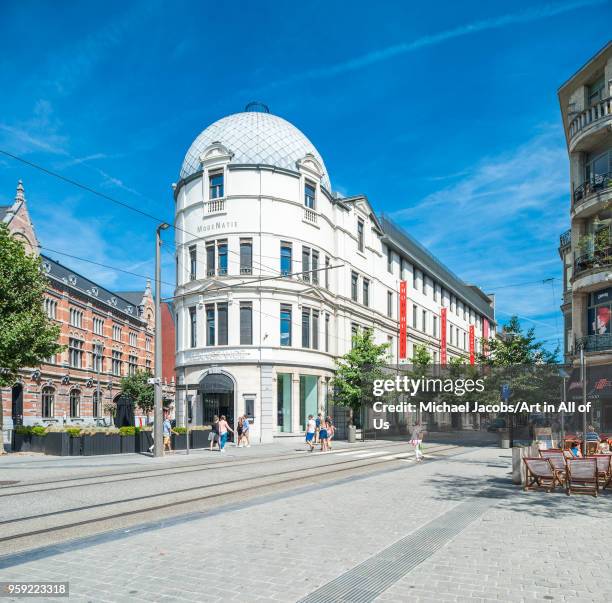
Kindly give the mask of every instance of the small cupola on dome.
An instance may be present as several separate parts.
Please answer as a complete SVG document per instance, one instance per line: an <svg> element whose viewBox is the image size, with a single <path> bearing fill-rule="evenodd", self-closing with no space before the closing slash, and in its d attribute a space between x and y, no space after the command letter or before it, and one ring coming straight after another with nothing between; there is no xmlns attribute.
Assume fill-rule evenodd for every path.
<svg viewBox="0 0 612 603"><path fill-rule="evenodd" d="M200 159L206 149L213 144L223 145L231 154L230 164L249 165L266 165L298 172L298 163L311 154L321 166L323 173L321 185L331 192L331 185L323 159L313 144L302 132L289 122L278 116L271 114L268 106L258 100L248 103L244 111L220 119L209 126L195 139L187 152L180 171L180 180L185 179L201 171L202 167Z"/></svg>

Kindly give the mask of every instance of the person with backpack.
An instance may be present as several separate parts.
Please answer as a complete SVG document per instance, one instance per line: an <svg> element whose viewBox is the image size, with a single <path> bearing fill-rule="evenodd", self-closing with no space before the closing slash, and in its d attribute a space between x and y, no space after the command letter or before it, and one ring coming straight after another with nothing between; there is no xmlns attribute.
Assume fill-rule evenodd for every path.
<svg viewBox="0 0 612 603"><path fill-rule="evenodd" d="M219 440L219 444L220 452L224 453L226 444L228 437L228 433L230 432L234 433L234 430L230 427L225 415L221 415L221 416L218 422Z"/></svg>

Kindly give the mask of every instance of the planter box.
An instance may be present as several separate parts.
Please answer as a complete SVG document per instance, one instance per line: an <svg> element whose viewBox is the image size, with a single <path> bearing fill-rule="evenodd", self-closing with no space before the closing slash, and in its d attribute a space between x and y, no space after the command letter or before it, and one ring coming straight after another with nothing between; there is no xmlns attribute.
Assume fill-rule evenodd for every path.
<svg viewBox="0 0 612 603"><path fill-rule="evenodd" d="M136 435L120 435L120 449L121 453L136 453Z"/></svg>
<svg viewBox="0 0 612 603"><path fill-rule="evenodd" d="M31 447L31 438L30 434L19 434L13 431L13 437L12 450L15 452L25 452L30 451Z"/></svg>
<svg viewBox="0 0 612 603"><path fill-rule="evenodd" d="M45 452L45 444L46 436L35 435L33 433L31 436L31 445L30 450L34 452Z"/></svg>
<svg viewBox="0 0 612 603"><path fill-rule="evenodd" d="M102 454L121 454L121 436L118 434L107 434L102 437L106 439L103 445L103 450Z"/></svg>
<svg viewBox="0 0 612 603"><path fill-rule="evenodd" d="M140 431L137 436L136 451L140 453L148 453L150 448L153 444L153 435L152 431Z"/></svg>
<svg viewBox="0 0 612 603"><path fill-rule="evenodd" d="M70 453L70 437L68 433L64 432L50 432L44 437L45 443L45 454L60 456L68 456Z"/></svg>
<svg viewBox="0 0 612 603"><path fill-rule="evenodd" d="M83 447L83 436L76 437L69 437L69 452L71 456L81 456L83 453L82 449Z"/></svg>
<svg viewBox="0 0 612 603"><path fill-rule="evenodd" d="M83 436L82 454L85 456L100 455L119 454L121 450L120 436L117 434L113 434L95 433L97 434Z"/></svg>
<svg viewBox="0 0 612 603"><path fill-rule="evenodd" d="M191 448L205 448L209 446L209 442L208 437L212 430L194 430L190 432L191 440L190 439Z"/></svg>
<svg viewBox="0 0 612 603"><path fill-rule="evenodd" d="M187 434L177 434L171 433L171 446L173 450L186 450L187 442L186 440Z"/></svg>

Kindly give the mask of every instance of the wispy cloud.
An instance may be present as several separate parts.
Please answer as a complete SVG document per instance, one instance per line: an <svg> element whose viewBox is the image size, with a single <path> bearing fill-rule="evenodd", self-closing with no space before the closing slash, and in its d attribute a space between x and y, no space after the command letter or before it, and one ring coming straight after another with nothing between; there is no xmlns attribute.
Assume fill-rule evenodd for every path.
<svg viewBox="0 0 612 603"><path fill-rule="evenodd" d="M408 230L466 280L496 294L496 303L502 319L513 313L535 322L539 328L548 328L547 336L560 329L559 312L561 287L557 280L554 291L544 279L560 276L561 266L557 251L559 234L567 227L567 204L568 186L567 157L563 138L557 128L544 126L540 132L519 148L481 161L460 178L393 213L391 217L403 224ZM521 286L507 287L515 283Z"/></svg>
<svg viewBox="0 0 612 603"><path fill-rule="evenodd" d="M604 4L608 0L579 0L565 3L552 3L536 7L532 7L523 11L480 20L433 34L420 37L413 40L370 51L362 55L355 57L327 66L296 73L291 76L271 82L262 88L266 89L311 79L328 78L351 72L419 50L423 48L437 45L450 40L475 34L480 32L497 29L517 24L527 23L555 16L582 8Z"/></svg>

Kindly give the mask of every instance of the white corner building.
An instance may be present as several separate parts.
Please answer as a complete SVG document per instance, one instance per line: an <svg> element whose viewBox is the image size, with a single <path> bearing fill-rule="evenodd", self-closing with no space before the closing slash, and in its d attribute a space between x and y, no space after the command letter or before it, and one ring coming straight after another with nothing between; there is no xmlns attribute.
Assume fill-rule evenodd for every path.
<svg viewBox="0 0 612 603"><path fill-rule="evenodd" d="M187 151L174 192L177 254L175 304L176 319L177 419L183 424L185 408L193 425L210 422L214 415L225 414L232 423L244 412L252 418L252 442L270 442L278 435L302 434L307 416L328 409L335 359L350 350L352 336L358 329L372 328L377 341L391 343L390 362L398 362L398 295L400 279L408 281L408 359L417 345L425 345L435 362L440 362L440 309L447 307L447 357L468 355L469 324L475 325L476 346L495 326L493 299L474 286L467 285L389 219L375 215L365 195L342 198L334 193L322 156L304 134L287 121L270 113L265 106L253 103L243 112L222 118L203 130Z"/></svg>

